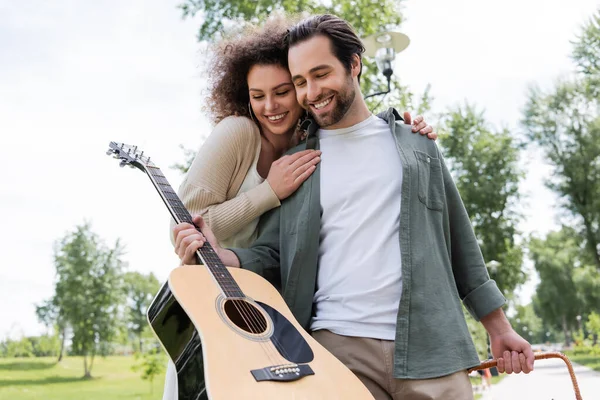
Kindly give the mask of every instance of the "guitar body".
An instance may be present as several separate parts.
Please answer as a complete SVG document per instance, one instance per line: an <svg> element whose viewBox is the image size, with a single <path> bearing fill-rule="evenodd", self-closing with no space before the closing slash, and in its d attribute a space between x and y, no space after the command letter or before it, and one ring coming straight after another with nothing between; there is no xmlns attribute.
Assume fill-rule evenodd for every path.
<svg viewBox="0 0 600 400"><path fill-rule="evenodd" d="M199 334L194 325L174 296L167 282L160 289L147 311L148 322L170 359L174 362L177 373L177 384L178 400L207 400L204 372L202 347Z"/></svg>
<svg viewBox="0 0 600 400"><path fill-rule="evenodd" d="M353 373L309 335L299 324L276 289L262 277L250 271L225 267L209 243L205 243L196 253L203 266L181 266L171 272L168 283L163 285L147 311L148 322L176 367L177 372L178 400L238 400L249 399L298 400L373 399L372 395ZM176 222L193 224L193 219L161 171L136 147L110 141L107 153L120 161L120 165L138 168L147 174Z"/></svg>
<svg viewBox="0 0 600 400"><path fill-rule="evenodd" d="M203 363L203 369L206 387L206 394L211 400L248 399L304 399L308 400L327 399L373 399L372 395L354 374L310 336L298 323L276 289L264 279L253 272L236 268L227 268L247 297L243 299L227 299L220 291L208 269L202 266L181 266L171 272L168 284L178 304L191 321L196 333L191 332L192 327L187 327L190 340L186 344L180 343L182 350L195 344L194 335L199 336L197 344L202 346ZM178 366L188 369L199 361L192 356ZM165 343L159 333L155 331L169 353L170 342ZM196 379L197 386L202 384ZM179 323L174 321L173 326Z"/></svg>

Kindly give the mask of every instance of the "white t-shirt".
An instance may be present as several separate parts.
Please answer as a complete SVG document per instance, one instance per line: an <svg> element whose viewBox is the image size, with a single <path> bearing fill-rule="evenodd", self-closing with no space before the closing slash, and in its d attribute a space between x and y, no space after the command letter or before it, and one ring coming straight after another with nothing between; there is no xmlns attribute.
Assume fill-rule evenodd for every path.
<svg viewBox="0 0 600 400"><path fill-rule="evenodd" d="M322 213L320 235L319 266L317 289L314 298L316 313L311 322L311 330L327 329L341 335L394 340L399 302L402 289L401 262L399 231L402 177L402 166L395 141L388 125L384 120L372 115L364 121L349 128L319 131L322 159L320 163L320 186Z"/></svg>

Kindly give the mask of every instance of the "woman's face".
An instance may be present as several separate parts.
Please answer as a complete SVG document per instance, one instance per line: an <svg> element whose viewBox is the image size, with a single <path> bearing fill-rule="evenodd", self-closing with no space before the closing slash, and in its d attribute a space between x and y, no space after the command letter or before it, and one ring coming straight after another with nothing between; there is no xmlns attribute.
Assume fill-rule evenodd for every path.
<svg viewBox="0 0 600 400"><path fill-rule="evenodd" d="M250 103L256 118L263 129L275 134L284 134L292 132L304 110L297 102L296 95L289 71L281 66L277 65L254 65L250 70L247 77L247 81L249 89Z"/></svg>

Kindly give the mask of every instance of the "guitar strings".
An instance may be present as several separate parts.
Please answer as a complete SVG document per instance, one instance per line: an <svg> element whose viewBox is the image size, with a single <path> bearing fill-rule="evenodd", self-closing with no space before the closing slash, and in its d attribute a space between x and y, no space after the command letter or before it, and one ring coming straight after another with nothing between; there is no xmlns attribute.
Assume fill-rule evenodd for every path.
<svg viewBox="0 0 600 400"><path fill-rule="evenodd" d="M221 268L227 273L223 275L226 279L229 276L234 285L234 290L241 294L241 300L231 300L235 308L250 331L257 335L264 332L268 325L267 320L254 306L250 306L248 302L243 299L245 297L237 285L226 268L218 258L209 243L205 243L206 249L200 248L196 253L207 261L212 261L217 268ZM146 170L158 191L162 193L168 204L181 222L187 222L193 224L192 218L180 199L158 167L146 165ZM277 359L285 360L282 364L291 363L290 358L285 349L273 334L269 338L274 342L264 343L261 339L260 344L268 358L275 364L279 362ZM227 283L220 281L217 271L207 265L211 273L227 297L237 297L228 295ZM265 320L264 327L260 328L263 324L261 319Z"/></svg>
<svg viewBox="0 0 600 400"><path fill-rule="evenodd" d="M260 317L257 310L241 298L242 300L230 300L233 302L234 306L252 333L257 334L263 333L265 329L260 329ZM281 363L281 355L275 346L270 345L261 340L260 345L265 353L273 364ZM218 258L209 252L206 255L204 250L201 255L205 260L205 262L212 261L217 267L221 267L226 269ZM227 297L239 297L237 296L230 296L226 289L221 286ZM211 266L207 265L216 278L216 272L213 272ZM238 294L243 294L238 288ZM282 364L289 362L285 360ZM204 249L202 247L199 251Z"/></svg>
<svg viewBox="0 0 600 400"><path fill-rule="evenodd" d="M232 300L236 308L246 323L250 329L254 328L257 332L252 332L258 334L264 332L267 326L267 321L265 317L261 315L257 308L242 299L239 308L236 300ZM275 344L271 343L271 345L265 344L266 346L265 350L267 353L267 348L271 350L269 355L275 354L277 358L281 358L283 365L291 362L289 354L273 334L268 338L275 342ZM206 259L206 261L212 261L219 266L223 263L209 252L207 255L202 254ZM265 319L265 324L263 329L261 326L262 324L261 319ZM244 317L248 317L247 321ZM243 294L240 289L240 294Z"/></svg>

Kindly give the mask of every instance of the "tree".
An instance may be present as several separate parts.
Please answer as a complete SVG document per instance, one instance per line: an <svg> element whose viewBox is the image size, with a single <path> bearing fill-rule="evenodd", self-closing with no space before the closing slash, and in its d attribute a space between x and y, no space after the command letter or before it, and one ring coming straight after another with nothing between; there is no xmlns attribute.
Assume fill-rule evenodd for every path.
<svg viewBox="0 0 600 400"><path fill-rule="evenodd" d="M596 313L597 312L592 312L588 317L588 319L586 323L586 328L588 332L589 332L593 339L593 344L596 345L597 343L598 338L600 335L600 314Z"/></svg>
<svg viewBox="0 0 600 400"><path fill-rule="evenodd" d="M185 0L179 6L183 13L184 18L193 17L200 12L202 16L202 22L197 35L197 40L210 42L221 38L223 34L232 30L243 28L246 23L258 24L264 21L273 14L282 13L295 16L327 13L335 15L348 21L362 38L380 31L398 29L403 21L401 9L402 0L340 0L333 2L314 0L234 0L228 1L225 7L221 2L210 0ZM429 89L424 90L419 107L415 104L414 97L406 88L401 86L399 80L393 76L392 81L393 90L390 94L392 104L396 106L414 107L419 113L429 109ZM387 86L386 80L377 70L375 63L371 60L364 60L364 66L361 83L363 93L368 94ZM378 99L372 99L368 103L375 112L378 104Z"/></svg>
<svg viewBox="0 0 600 400"><path fill-rule="evenodd" d="M137 337L139 345L139 351L143 352L142 338L144 330L148 327L146 312L154 296L160 288L160 284L156 277L151 273L144 275L138 272L129 272L124 275L125 288L127 299L127 324L130 332L133 332Z"/></svg>
<svg viewBox="0 0 600 400"><path fill-rule="evenodd" d="M577 72L586 78L587 88L592 96L598 96L600 88L600 9L596 14L591 17L587 23L583 25L581 32L573 43L573 51L571 56L577 67Z"/></svg>
<svg viewBox="0 0 600 400"><path fill-rule="evenodd" d="M577 316L584 316L588 313L586 309L585 302L578 290L579 285L588 278L587 274L589 270L582 262L584 250L580 244L579 236L573 228L563 227L559 232L550 232L545 239L532 238L529 242L529 251L540 279L533 301L535 312L547 323L552 327L564 331L566 345L570 343L573 331L580 328Z"/></svg>
<svg viewBox="0 0 600 400"><path fill-rule="evenodd" d="M66 235L55 244L54 256L57 276L54 297L45 305L52 304L55 309L46 315L59 315L72 331L72 352L83 356L85 377L90 378L95 355L101 352L114 336L118 327L119 307L123 301L122 276L121 272L123 263L120 259L123 249L118 240L112 248L108 248L91 229L89 223L85 223Z"/></svg>
<svg viewBox="0 0 600 400"><path fill-rule="evenodd" d="M58 352L58 357L57 362L61 361L63 357L66 337L67 333L67 324L59 306L55 303L58 299L55 297L42 303L42 305L36 305L36 313L38 320L51 330L57 329L56 330L60 338L60 348Z"/></svg>
<svg viewBox="0 0 600 400"><path fill-rule="evenodd" d="M21 358L32 357L34 356L34 349L32 343L28 337L23 336L21 339L17 340L7 339L2 345L2 353L7 357L17 357Z"/></svg>
<svg viewBox="0 0 600 400"><path fill-rule="evenodd" d="M165 356L158 346L145 353L140 352L135 354L136 363L131 367L133 371L141 373L142 380L148 380L150 384L151 394L153 391L153 381L155 377L162 374L164 370L166 362Z"/></svg>
<svg viewBox="0 0 600 400"><path fill-rule="evenodd" d="M456 107L442 116L442 123L445 133L440 136L440 144L443 148L444 156L454 177L456 184L471 220L484 258L488 263L490 275L496 282L505 295L509 296L527 278L522 269L523 250L515 239L518 234L516 227L518 216L515 207L519 199L518 187L522 174L518 165L520 146L508 130L492 131L486 122L482 111L478 111L474 105L465 104L464 107Z"/></svg>
<svg viewBox="0 0 600 400"><path fill-rule="evenodd" d="M589 22L582 27L582 32L574 43L572 57L577 67L577 72L572 78L560 80L552 90L545 92L536 87L532 87L524 112L523 124L527 130L529 143L540 146L554 170L552 177L545 183L560 196L562 208L568 212L582 237L598 271L600 272L600 100L600 52L598 45L600 41L600 11Z"/></svg>
<svg viewBox="0 0 600 400"><path fill-rule="evenodd" d="M533 302L526 305L516 305L516 313L510 320L512 327L523 337L531 343L543 343L547 341L547 334L548 331L544 326L542 319L535 313Z"/></svg>

